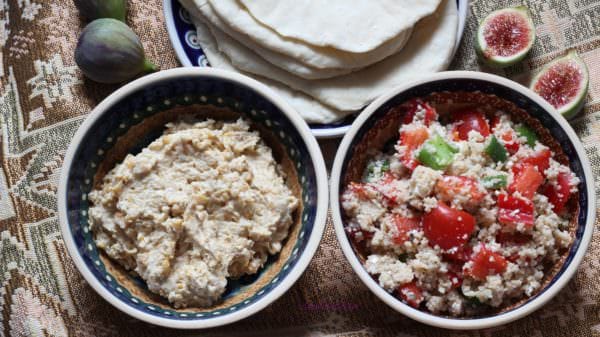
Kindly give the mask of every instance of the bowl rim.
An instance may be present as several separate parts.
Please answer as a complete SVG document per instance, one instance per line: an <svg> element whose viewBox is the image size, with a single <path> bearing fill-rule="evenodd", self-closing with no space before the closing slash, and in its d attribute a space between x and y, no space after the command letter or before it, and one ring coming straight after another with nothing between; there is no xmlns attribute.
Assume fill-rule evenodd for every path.
<svg viewBox="0 0 600 337"><path fill-rule="evenodd" d="M73 137L66 153L61 172L58 188L58 215L61 233L69 254L78 270L97 293L116 308L133 317L149 323L166 327L184 329L197 329L215 327L232 323L254 314L261 310L284 294L298 279L303 273L317 250L325 229L328 204L328 183L324 160L318 143L305 122L289 104L264 85L255 80L240 74L213 68L186 68L180 67L154 73L138 79L118 89L103 100L90 112ZM133 92L155 82L191 76L201 78L217 78L227 80L251 89L271 102L290 120L306 145L316 172L317 194L316 213L312 231L305 248L300 254L298 261L286 277L263 297L246 307L232 313L213 318L179 320L175 317L171 318L158 317L141 311L123 302L105 288L94 276L85 263L75 244L67 216L67 185L73 159L78 146L96 120L118 101Z"/></svg>
<svg viewBox="0 0 600 337"><path fill-rule="evenodd" d="M336 154L331 173L330 190L330 200L332 219L338 241L346 258L354 271L365 285L380 299L392 308L406 316L427 325L449 329L457 329L468 330L488 328L508 323L523 317L540 308L556 295L568 282L572 278L581 262L587 250L591 240L594 228L596 210L595 191L588 186L594 186L594 180L591 169L590 163L581 142L565 118L556 111L553 107L537 94L517 82L492 74L470 71L447 71L426 76L420 79L395 88L381 96L367 107L355 121L342 140ZM586 212L585 231L582 236L581 243L567 267L554 283L547 288L534 299L509 312L486 318L469 318L465 319L441 317L415 309L395 298L381 287L366 271L353 250L345 233L339 205L339 190L343 163L349 152L350 145L365 122L384 104L399 94L416 86L436 81L450 79L469 79L490 82L506 87L523 95L543 108L559 125L565 132L572 143L580 160L587 183L588 208Z"/></svg>

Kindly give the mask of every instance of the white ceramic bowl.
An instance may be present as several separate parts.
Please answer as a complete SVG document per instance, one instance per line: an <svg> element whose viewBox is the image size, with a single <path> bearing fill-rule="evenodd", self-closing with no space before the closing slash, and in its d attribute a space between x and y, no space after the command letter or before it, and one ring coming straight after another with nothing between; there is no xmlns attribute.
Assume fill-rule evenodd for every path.
<svg viewBox="0 0 600 337"><path fill-rule="evenodd" d="M408 317L432 326L453 329L480 329L501 325L523 317L540 308L552 298L564 287L574 274L586 251L592 236L595 218L595 202L594 181L589 162L582 145L569 123L550 105L535 93L520 84L498 76L477 72L457 71L437 73L393 90L384 95L368 106L355 121L343 139L337 152L331 174L330 191L330 201L333 221L337 237L344 254L359 277L372 292L389 306ZM413 97L425 96L432 92L457 91L481 92L495 95L512 102L537 118L552 134L560 143L569 158L571 168L581 180L579 198L579 212L574 242L562 267L545 287L525 302L505 312L479 318L456 318L442 317L412 308L385 291L367 272L354 252L344 228L339 197L345 186L341 186L349 159L352 155L354 147L369 128L393 106Z"/></svg>
<svg viewBox="0 0 600 337"><path fill-rule="evenodd" d="M321 151L308 126L291 107L268 88L256 81L239 74L211 68L178 68L151 74L126 85L116 91L99 104L90 114L77 131L65 156L58 189L58 209L62 235L69 253L77 268L96 292L118 309L138 319L161 326L176 328L207 328L231 323L256 313L284 294L296 281L308 265L318 246L324 230L328 207L327 175ZM304 207L294 231L294 237L288 240L278 258L268 260L269 268L263 268L257 278L244 283L240 282L229 286L225 296L231 296L228 301L218 307L191 310L171 308L165 301L157 303L144 287L143 282L126 273L115 273L97 249L88 225L87 212L87 193L91 190L96 170L117 139L125 134L130 127L161 111L177 114L172 108L192 104L210 104L240 112L254 123L269 130L295 167ZM132 148L138 151L163 131L156 129L140 138Z"/></svg>

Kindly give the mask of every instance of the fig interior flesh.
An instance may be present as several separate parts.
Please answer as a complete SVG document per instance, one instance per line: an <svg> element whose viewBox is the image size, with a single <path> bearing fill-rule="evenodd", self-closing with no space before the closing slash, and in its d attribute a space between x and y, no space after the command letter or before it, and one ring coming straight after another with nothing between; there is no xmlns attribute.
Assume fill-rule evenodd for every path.
<svg viewBox="0 0 600 337"><path fill-rule="evenodd" d="M476 43L477 52L484 62L495 67L506 67L522 60L531 49L535 39L535 28L528 9L522 6L497 10L489 14L481 23L478 29Z"/></svg>
<svg viewBox="0 0 600 337"><path fill-rule="evenodd" d="M579 112L583 106L589 83L589 76L587 67L583 60L579 57L576 51L572 50L565 56L558 58L545 66L534 78L531 84L531 89L537 93L554 107L566 118L571 118Z"/></svg>

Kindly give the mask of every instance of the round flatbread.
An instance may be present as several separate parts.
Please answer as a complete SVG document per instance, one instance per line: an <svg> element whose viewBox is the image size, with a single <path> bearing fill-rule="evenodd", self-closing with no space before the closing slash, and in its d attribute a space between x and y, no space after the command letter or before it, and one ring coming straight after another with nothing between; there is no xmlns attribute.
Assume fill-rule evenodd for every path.
<svg viewBox="0 0 600 337"><path fill-rule="evenodd" d="M322 80L308 80L298 77L271 65L254 52L214 27L211 27L217 38L217 45L220 51L231 56L230 60L236 68L246 72L270 78L313 97L326 105L342 111L352 111L361 109L384 92L394 87L408 82L426 74L446 69L451 59L456 37L458 19L456 4L451 0L444 0L439 9L432 15L422 20L417 24L409 41L402 51L378 63L371 66L350 74Z"/></svg>
<svg viewBox="0 0 600 337"><path fill-rule="evenodd" d="M288 0L239 0L256 20L269 27L282 36L299 40L315 46L332 47L336 49L357 53L367 52L372 50L410 28L421 19L433 13L440 4L440 0L312 0L308 1ZM224 1L236 1L234 0L210 0L212 4Z"/></svg>
<svg viewBox="0 0 600 337"><path fill-rule="evenodd" d="M380 61L402 49L410 37L411 29L407 30L373 50L365 53L356 53L343 51L329 47L320 47L309 45L297 40L285 38L257 21L235 0L210 1L210 9L203 8L208 0L183 0L182 2L186 8L193 7L197 11L202 10L204 16L215 26L257 53L266 60L290 72L295 73L294 69L299 62L313 68L324 69L346 69L350 68L354 71Z"/></svg>
<svg viewBox="0 0 600 337"><path fill-rule="evenodd" d="M191 17L197 29L198 41L201 45L204 52L211 66L222 69L239 72L252 77L265 84L269 87L284 99L309 123L316 123L321 124L333 122L342 118L354 111L340 111L327 106L301 92L292 89L278 82L252 74L241 72L233 66L227 57L218 50L217 44L206 25L199 18Z"/></svg>
<svg viewBox="0 0 600 337"><path fill-rule="evenodd" d="M327 68L319 69L305 64L291 57L262 47L249 42L249 38L242 35L229 27L214 11L210 5L206 4L199 6L193 6L193 0L180 0L184 7L191 7L188 11L194 16L201 17L210 27L215 27L235 39L239 39L238 41L272 64L297 76L307 79L323 79L343 75L359 69L360 68ZM246 62L249 60L243 59L238 59L237 62ZM227 55L231 58L236 58L237 55Z"/></svg>

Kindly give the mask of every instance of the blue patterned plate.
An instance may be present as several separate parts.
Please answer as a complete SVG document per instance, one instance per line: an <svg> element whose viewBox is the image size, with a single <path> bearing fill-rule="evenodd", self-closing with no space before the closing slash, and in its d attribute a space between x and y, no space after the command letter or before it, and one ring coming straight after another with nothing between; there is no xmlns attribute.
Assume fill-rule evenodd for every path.
<svg viewBox="0 0 600 337"><path fill-rule="evenodd" d="M196 30L189 17L188 13L181 5L178 0L163 0L163 6L166 24L170 39L177 56L182 65L187 67L198 66L209 66L207 59L200 45L197 40ZM311 124L310 127L314 135L318 138L325 138L340 137L344 135L356 117L356 115L351 115L341 120L333 123L321 124ZM468 11L468 0L457 0L457 4L459 17L459 21L455 51L458 47L463 33Z"/></svg>

